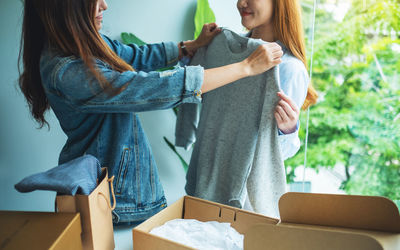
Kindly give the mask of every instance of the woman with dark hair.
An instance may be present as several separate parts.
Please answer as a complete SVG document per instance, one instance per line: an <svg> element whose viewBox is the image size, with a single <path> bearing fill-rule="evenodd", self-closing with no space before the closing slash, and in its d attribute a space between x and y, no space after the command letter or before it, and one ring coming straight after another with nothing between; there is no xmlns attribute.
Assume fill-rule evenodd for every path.
<svg viewBox="0 0 400 250"><path fill-rule="evenodd" d="M154 70L177 64L184 54L193 55L197 48L207 45L220 30L216 24L205 24L198 39L177 44L172 42L139 46L133 45L124 45L99 33L102 23L102 14L107 8L106 0L25 0L20 56L23 68L19 81L20 87L27 100L32 115L42 128L47 123L44 114L51 107L68 139L60 154L59 165L85 154L90 154L98 158L102 166L107 166L110 174L115 176L114 188L117 201L116 208L113 212L113 222L117 224L143 221L166 206L166 201L149 144L135 112L173 108L182 103L201 103L201 94L225 85L241 78L259 74L280 63L282 52L279 45L272 43L260 46L254 53L241 62L217 68L204 70L201 66L180 67L159 73Z"/></svg>

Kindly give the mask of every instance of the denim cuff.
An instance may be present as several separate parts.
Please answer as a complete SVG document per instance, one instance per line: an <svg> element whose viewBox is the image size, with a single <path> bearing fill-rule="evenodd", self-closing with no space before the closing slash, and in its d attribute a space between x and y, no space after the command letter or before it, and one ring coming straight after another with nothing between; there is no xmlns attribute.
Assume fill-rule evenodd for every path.
<svg viewBox="0 0 400 250"><path fill-rule="evenodd" d="M184 58L183 56L179 62L179 65L182 67L189 65L189 64L191 60L192 59L186 56L184 56Z"/></svg>
<svg viewBox="0 0 400 250"><path fill-rule="evenodd" d="M177 44L173 42L164 42L163 44L165 48L166 58L166 66L171 66L175 65L178 61L179 54L179 50Z"/></svg>
<svg viewBox="0 0 400 250"><path fill-rule="evenodd" d="M183 103L201 103L202 99L201 94L202 94L201 89L204 79L204 68L200 66L186 66L185 69L185 89L183 95Z"/></svg>

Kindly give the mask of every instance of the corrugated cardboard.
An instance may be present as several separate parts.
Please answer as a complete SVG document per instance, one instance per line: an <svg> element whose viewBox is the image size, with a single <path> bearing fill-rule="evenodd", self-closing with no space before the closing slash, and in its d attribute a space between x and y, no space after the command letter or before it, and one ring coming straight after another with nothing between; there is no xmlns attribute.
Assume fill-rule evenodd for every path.
<svg viewBox="0 0 400 250"><path fill-rule="evenodd" d="M0 249L9 250L24 250L22 249L37 250L50 249L54 250L71 249L78 250L82 249L81 239L80 235L81 231L80 215L76 213L59 213L37 212L0 211Z"/></svg>
<svg viewBox="0 0 400 250"><path fill-rule="evenodd" d="M144 250L157 249L168 250L193 249L178 243L149 234L149 232L152 228L163 225L166 222L170 220L182 218L187 219L196 219L200 221L209 221L230 222L233 228L235 228L238 232L243 234L251 227L259 223L275 225L280 220L260 215L232 207L204 200L189 196L185 196L167 208L152 217L133 229L133 245L135 250Z"/></svg>
<svg viewBox="0 0 400 250"><path fill-rule="evenodd" d="M281 197L279 204L281 220L264 216L216 203L188 196L182 198L170 206L133 229L133 244L135 250L164 249L193 249L186 246L149 234L152 228L163 225L167 221L180 218L208 221L230 222L238 232L244 234L244 250L262 249L287 250L297 249L301 250L324 249L328 250L339 249L359 250L385 249L389 250L400 249L400 215L396 206L391 200L381 197L320 194L298 193L287 193Z"/></svg>
<svg viewBox="0 0 400 250"><path fill-rule="evenodd" d="M280 198L279 205L281 220L279 224L275 227L262 226L247 232L245 236L245 248L252 249L260 249L260 246L271 245L272 249L292 249L293 246L297 249L333 249L364 250L375 249L400 250L400 218L399 211L394 202L384 197L368 196L321 194L301 193L286 193ZM278 244L274 239L287 239ZM269 237L265 237L257 236L262 232L263 235L272 235ZM260 240L253 240L258 237Z"/></svg>

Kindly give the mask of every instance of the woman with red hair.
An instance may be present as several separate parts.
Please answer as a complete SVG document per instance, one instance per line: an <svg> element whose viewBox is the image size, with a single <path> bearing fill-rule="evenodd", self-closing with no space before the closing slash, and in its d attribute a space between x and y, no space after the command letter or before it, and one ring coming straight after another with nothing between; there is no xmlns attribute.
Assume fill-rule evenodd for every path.
<svg viewBox="0 0 400 250"><path fill-rule="evenodd" d="M306 64L304 40L300 14L300 7L297 0L238 0L237 7L241 15L243 26L250 31L245 38L225 28L206 48L200 49L191 61L192 65L200 64L206 68L231 63L240 59L255 49L258 44L279 44L282 49L281 63L261 76L247 78L203 96L201 112L197 105L185 105L179 108L176 133L176 145L187 148L195 141L187 175L186 192L191 195L229 205L252 210L265 215L275 217L279 216L278 203L280 196L286 192L286 179L284 160L294 155L300 149L300 141L298 137L298 130L300 107L307 108L316 102L317 94L309 82ZM251 86L246 82L252 82Z"/></svg>
<svg viewBox="0 0 400 250"><path fill-rule="evenodd" d="M238 0L237 7L241 16L241 21L243 26L251 32L247 33L250 38L261 39L267 42L276 42L281 45L283 52L282 61L279 65L280 85L281 91L277 93L281 100L276 106L274 115L278 126L279 136L282 155L284 159L291 157L296 154L300 147L300 141L298 137L299 119L300 107L305 110L310 106L316 103L318 95L310 82L307 70L307 66L304 36L301 17L301 8L298 0ZM259 197L252 197L250 190L244 207L252 210L252 206ZM267 190L267 192L274 192L274 190Z"/></svg>
<svg viewBox="0 0 400 250"><path fill-rule="evenodd" d="M309 82L307 71L307 64L305 52L305 45L304 36L301 18L301 10L298 0L238 0L237 7L240 13L242 25L251 32L247 35L252 38L258 38L268 42L280 41L280 44L284 49L286 56L282 57L282 62L279 66L282 92L277 93L282 98L276 108L275 116L280 132L285 135L292 134L298 130L299 107L305 110L310 106L316 103L317 98L317 94L314 88ZM298 146L292 148L284 158L292 157L298 150L299 143L294 143Z"/></svg>

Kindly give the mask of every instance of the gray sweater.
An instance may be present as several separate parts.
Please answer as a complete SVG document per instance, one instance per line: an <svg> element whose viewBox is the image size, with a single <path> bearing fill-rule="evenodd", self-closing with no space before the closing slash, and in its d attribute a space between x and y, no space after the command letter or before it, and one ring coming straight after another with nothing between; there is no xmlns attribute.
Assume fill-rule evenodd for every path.
<svg viewBox="0 0 400 250"><path fill-rule="evenodd" d="M275 217L279 216L278 209L278 200L285 191L286 180L283 160L281 155L276 122L273 115L275 106L279 100L276 94L279 90L279 66L257 76L245 78L210 92L204 94L201 109L195 104L184 104L179 107L176 130L176 145L186 147L196 141L193 151L187 176L186 190L187 194L237 207L242 208L247 195L251 205L256 212ZM192 60L190 65L201 65L205 68L213 68L241 61L249 56L263 41L259 39L252 39L244 37L226 29L216 37L208 47L199 49Z"/></svg>

